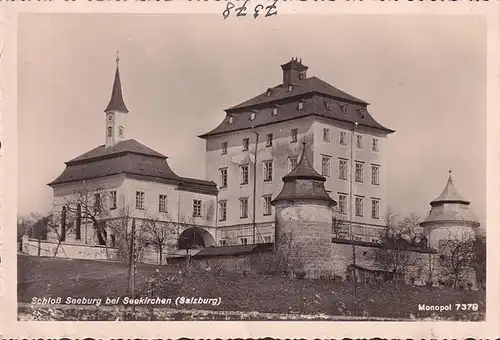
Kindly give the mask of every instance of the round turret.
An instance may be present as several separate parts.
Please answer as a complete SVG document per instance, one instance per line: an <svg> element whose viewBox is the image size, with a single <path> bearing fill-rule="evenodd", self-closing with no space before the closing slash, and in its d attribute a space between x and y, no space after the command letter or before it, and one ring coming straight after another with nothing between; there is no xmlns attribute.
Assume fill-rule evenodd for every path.
<svg viewBox="0 0 500 340"><path fill-rule="evenodd" d="M337 204L328 194L324 187L325 178L315 171L307 159L305 141L300 161L290 173L282 178L284 184L281 192L271 203L275 208L275 222L276 230L275 234L276 250L279 255L286 258L284 262L290 271L296 274L303 273L309 278L316 278L327 273L330 269L331 261L330 257L332 232L332 207Z"/></svg>
<svg viewBox="0 0 500 340"><path fill-rule="evenodd" d="M439 248L439 241L449 238L456 235L474 232L480 224L470 206L470 202L463 198L458 192L453 182L450 169L448 181L442 193L430 203L431 209L426 219L420 224L424 230L424 234L427 238L429 242L429 246L433 248Z"/></svg>

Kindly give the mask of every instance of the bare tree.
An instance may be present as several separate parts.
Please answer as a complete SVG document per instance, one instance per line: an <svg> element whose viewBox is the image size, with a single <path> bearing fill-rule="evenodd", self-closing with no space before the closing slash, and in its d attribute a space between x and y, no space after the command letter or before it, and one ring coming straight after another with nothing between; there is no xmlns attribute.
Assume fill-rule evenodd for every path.
<svg viewBox="0 0 500 340"><path fill-rule="evenodd" d="M345 233L345 229L347 225L344 216L334 211L332 217L332 232L334 236L338 238L344 231Z"/></svg>
<svg viewBox="0 0 500 340"><path fill-rule="evenodd" d="M475 271L476 277L476 281L479 289L486 289L486 235L477 234L475 238L475 250L474 257L472 265Z"/></svg>
<svg viewBox="0 0 500 340"><path fill-rule="evenodd" d="M17 240L21 242L23 235L28 234L32 235L33 233L32 229L35 224L43 217L42 215L38 213L33 212L28 214L23 215L19 215L17 218Z"/></svg>
<svg viewBox="0 0 500 340"><path fill-rule="evenodd" d="M69 215L67 210L64 206L58 214L53 213L48 216L44 218L44 222L47 229L47 233L57 240L57 245L53 255L54 258L59 254L60 248L64 253L64 248L60 245L66 241L67 236L75 232L75 220L74 216Z"/></svg>
<svg viewBox="0 0 500 340"><path fill-rule="evenodd" d="M415 263L417 255L407 250L416 246L424 246L424 239L421 234L421 228L419 225L419 217L415 214L411 214L399 220L396 213L389 211L386 216L386 228L381 232L380 237L382 248L377 249L375 256L375 262L388 271L392 273L393 279L396 283L403 281L411 266Z"/></svg>
<svg viewBox="0 0 500 340"><path fill-rule="evenodd" d="M463 285L464 286L467 284L468 272L472 269L474 262L476 250L476 243L475 236L471 233L458 233L456 234L450 233L445 239L440 241L438 247L439 254L440 276L443 279L444 283L456 288Z"/></svg>
<svg viewBox="0 0 500 340"><path fill-rule="evenodd" d="M162 265L163 261L163 253L165 248L174 241L175 243L177 232L177 226L176 222L173 222L170 216L166 212L161 220L156 216L150 216L146 218L143 222L142 226L142 230L144 234L145 239L152 245L159 254L159 264Z"/></svg>

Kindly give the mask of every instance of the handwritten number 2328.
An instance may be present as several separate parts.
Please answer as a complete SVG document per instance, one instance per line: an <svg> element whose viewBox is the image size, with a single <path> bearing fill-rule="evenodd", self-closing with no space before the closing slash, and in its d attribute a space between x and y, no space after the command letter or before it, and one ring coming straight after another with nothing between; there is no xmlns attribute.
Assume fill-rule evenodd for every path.
<svg viewBox="0 0 500 340"><path fill-rule="evenodd" d="M222 14L224 19L227 19L231 13L231 10L233 7L237 17L241 16L245 16L247 15L246 11L247 9L246 5L249 0L246 0L244 4L240 7L235 8L235 6L232 2L228 2L226 8ZM268 17L277 14L276 6L277 0L276 0L270 5L265 7L261 4L256 5L254 9L254 13L253 15L256 19L259 15L261 10L264 10L264 7L267 11L264 17Z"/></svg>

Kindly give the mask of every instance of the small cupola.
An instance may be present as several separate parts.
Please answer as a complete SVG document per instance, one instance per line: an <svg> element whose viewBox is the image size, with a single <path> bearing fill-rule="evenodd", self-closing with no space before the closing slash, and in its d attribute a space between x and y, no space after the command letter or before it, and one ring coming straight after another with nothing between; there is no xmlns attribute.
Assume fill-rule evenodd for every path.
<svg viewBox="0 0 500 340"><path fill-rule="evenodd" d="M307 73L308 66L303 65L301 59L297 58L292 58L288 63L281 65L283 73L283 85L289 91L293 90L293 85L297 85L299 81L307 77Z"/></svg>

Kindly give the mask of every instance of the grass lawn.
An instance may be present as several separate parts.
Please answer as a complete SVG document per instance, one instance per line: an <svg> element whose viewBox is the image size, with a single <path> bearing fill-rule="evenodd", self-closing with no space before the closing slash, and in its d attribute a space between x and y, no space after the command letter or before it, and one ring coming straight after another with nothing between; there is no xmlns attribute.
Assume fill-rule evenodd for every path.
<svg viewBox="0 0 500 340"><path fill-rule="evenodd" d="M207 272L193 271L179 275L179 268L138 264L136 284L138 291L137 296L168 297L174 299L178 296L209 298L221 298L221 304L217 306L207 305L184 305L180 308L193 308L222 311L256 311L261 312L342 315L352 315L353 305L353 288L352 283L316 280L301 280L262 276L244 277L229 273L223 275ZM19 255L18 260L18 302L30 302L33 297L77 297L98 298L126 296L127 284L127 266L123 263L100 261L37 257ZM485 304L485 293L474 291L419 287L391 284L379 285L357 284L357 314L373 317L418 318L426 318L435 315L442 318L451 319L479 320L484 318ZM418 304L439 305L452 305L452 311L439 312L418 310ZM455 303L479 303L479 313L455 310ZM159 285L151 296L146 281L154 275L158 278ZM160 272L155 274L157 267Z"/></svg>

